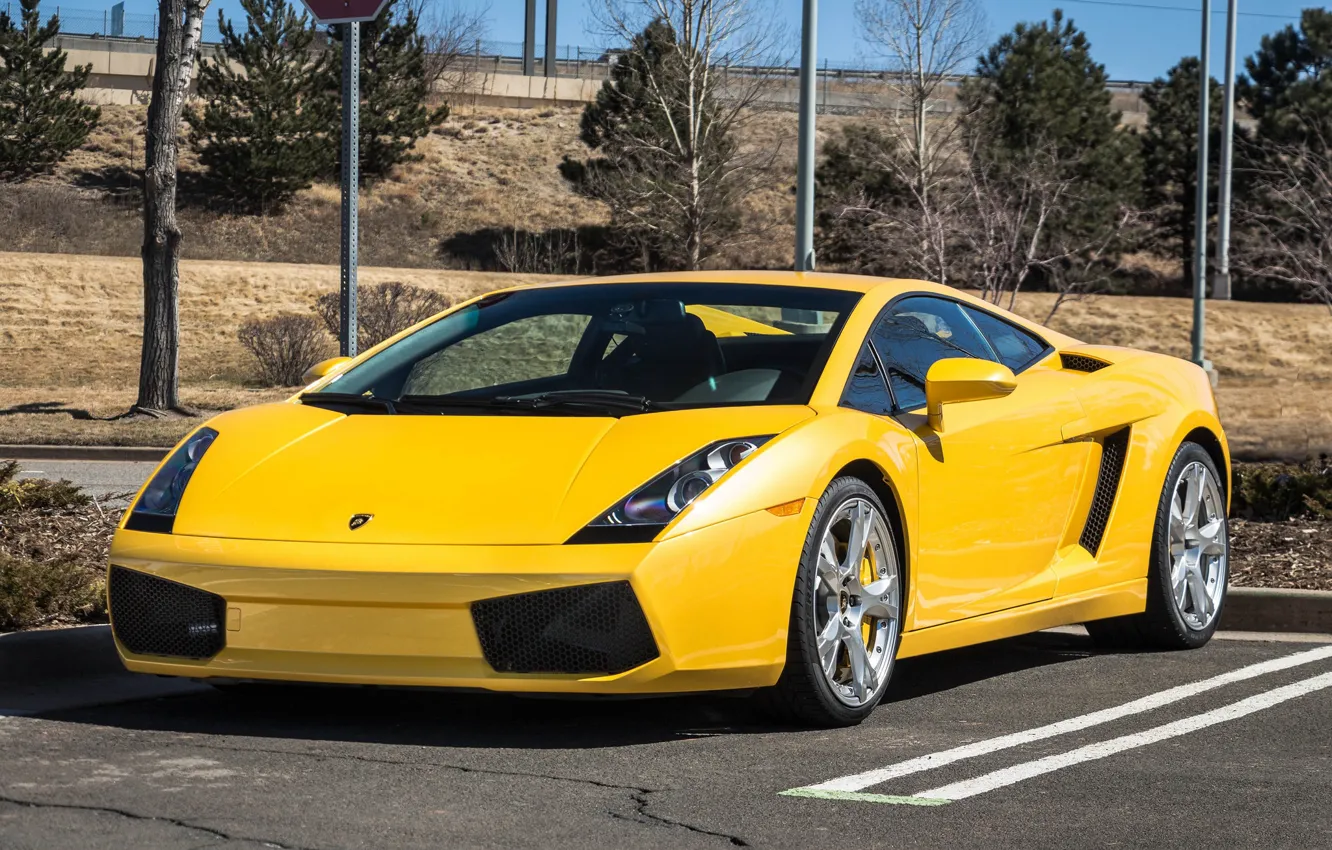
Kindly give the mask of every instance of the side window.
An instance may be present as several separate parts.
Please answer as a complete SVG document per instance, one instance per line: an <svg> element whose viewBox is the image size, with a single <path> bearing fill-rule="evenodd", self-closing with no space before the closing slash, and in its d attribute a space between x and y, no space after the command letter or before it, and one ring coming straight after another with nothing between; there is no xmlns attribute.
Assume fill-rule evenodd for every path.
<svg viewBox="0 0 1332 850"><path fill-rule="evenodd" d="M908 411L925 405L924 382L930 366L942 359L965 357L995 360L988 345L980 335L957 303L943 299L923 296L906 298L892 306L891 312L880 320L870 335L889 372L888 378L899 408Z"/></svg>
<svg viewBox="0 0 1332 850"><path fill-rule="evenodd" d="M966 306L966 311L989 342L1000 362L1016 372L1032 364L1047 348L1044 342L1028 332L982 310Z"/></svg>
<svg viewBox="0 0 1332 850"><path fill-rule="evenodd" d="M420 360L412 368L403 388L403 395L442 395L563 375L567 373L578 345L590 321L589 315L551 314L520 319L479 333Z"/></svg>
<svg viewBox="0 0 1332 850"><path fill-rule="evenodd" d="M845 387L840 405L876 415L885 415L892 412L893 404L884 377L869 343L863 345L855 367Z"/></svg>

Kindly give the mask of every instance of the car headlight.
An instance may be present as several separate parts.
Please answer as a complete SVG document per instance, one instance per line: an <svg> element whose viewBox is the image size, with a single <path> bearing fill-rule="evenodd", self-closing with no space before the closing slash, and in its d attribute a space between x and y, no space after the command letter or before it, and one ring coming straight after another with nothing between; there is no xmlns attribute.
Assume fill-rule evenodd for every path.
<svg viewBox="0 0 1332 850"><path fill-rule="evenodd" d="M589 528L619 527L660 528L668 523L731 469L774 435L725 440L712 444L678 462L589 523Z"/></svg>
<svg viewBox="0 0 1332 850"><path fill-rule="evenodd" d="M127 529L168 533L171 529L187 484L205 453L218 436L218 432L205 426L192 434L167 460L158 470L150 481L132 510L126 525Z"/></svg>

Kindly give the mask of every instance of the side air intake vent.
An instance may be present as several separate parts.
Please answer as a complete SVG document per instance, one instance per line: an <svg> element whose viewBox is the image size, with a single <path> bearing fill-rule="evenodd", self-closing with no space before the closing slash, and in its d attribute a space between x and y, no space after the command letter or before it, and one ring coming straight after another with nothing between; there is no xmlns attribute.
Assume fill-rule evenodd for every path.
<svg viewBox="0 0 1332 850"><path fill-rule="evenodd" d="M226 602L221 596L148 574L112 565L108 583L110 617L115 636L128 651L135 654L200 659L211 658L225 647Z"/></svg>
<svg viewBox="0 0 1332 850"><path fill-rule="evenodd" d="M642 610L629 583L623 581L539 591L477 601L470 606L484 655L493 670L508 673L546 673L609 674L627 671L657 657L659 653Z"/></svg>
<svg viewBox="0 0 1332 850"><path fill-rule="evenodd" d="M1095 372L1111 364L1101 360L1083 355L1068 353L1060 353L1062 369L1088 373Z"/></svg>
<svg viewBox="0 0 1332 850"><path fill-rule="evenodd" d="M1097 554L1108 523L1121 477L1128 447L1129 428L1107 436L1103 442L1099 474L1089 514L1080 538L1080 545L1093 555Z"/></svg>

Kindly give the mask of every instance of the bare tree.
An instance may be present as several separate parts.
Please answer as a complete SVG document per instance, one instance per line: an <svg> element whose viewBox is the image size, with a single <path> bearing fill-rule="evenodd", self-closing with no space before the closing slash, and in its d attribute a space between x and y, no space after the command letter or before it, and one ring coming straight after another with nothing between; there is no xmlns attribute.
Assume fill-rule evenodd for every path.
<svg viewBox="0 0 1332 850"><path fill-rule="evenodd" d="M181 232L176 218L176 197L181 118L198 59L203 18L210 0L160 0L155 69L146 129L144 187L144 238L142 249L144 288L144 325L138 398L131 412L160 416L179 407L178 386L179 338L178 292Z"/></svg>
<svg viewBox="0 0 1332 850"><path fill-rule="evenodd" d="M425 42L426 62L425 74L430 89L448 95L467 91L477 70L473 60L479 42L486 36L487 28L486 19L490 9L489 5L469 6L443 0L405 0L400 12L412 11L416 13L420 33Z"/></svg>
<svg viewBox="0 0 1332 850"><path fill-rule="evenodd" d="M1236 265L1251 276L1269 279L1293 286L1306 298L1323 303L1332 309L1332 153L1322 138L1309 145L1267 145L1260 164L1250 167L1252 185L1235 212L1242 236L1236 243Z"/></svg>
<svg viewBox="0 0 1332 850"><path fill-rule="evenodd" d="M981 157L973 156L961 180L962 199L948 208L954 213L953 231L957 240L951 255L956 259L954 274L981 290L982 298L1012 310L1021 290L1037 280L1058 294L1044 321L1048 322L1066 301L1084 296L1106 282L1118 267L1117 243L1132 223L1134 213L1126 207L1120 209L1112 227L1102 229L1089 236L1080 236L1052 225L1078 205L1080 182L1066 160L1061 161L1053 144L1037 149L1023 167L1015 171L991 166Z"/></svg>
<svg viewBox="0 0 1332 850"><path fill-rule="evenodd" d="M928 210L933 186L950 159L959 123L947 116L931 118L931 105L939 99L939 89L973 59L984 43L985 18L977 0L857 0L855 8L865 37L876 53L896 66L886 80L900 105L887 114L901 135L911 141L905 157L895 157L889 166L900 172L923 209Z"/></svg>
<svg viewBox="0 0 1332 850"><path fill-rule="evenodd" d="M952 251L957 240L957 227L964 214L962 208L967 199L955 182L938 185L930 204L921 204L908 192L908 198L877 199L862 192L851 198L838 200L831 205L832 218L846 243L846 229L853 233L859 256L849 258L854 267L864 272L916 278L949 285L952 269ZM838 253L846 253L844 246Z"/></svg>
<svg viewBox="0 0 1332 850"><path fill-rule="evenodd" d="M602 157L564 174L611 206L613 219L621 226L642 234L669 263L694 270L739 232L737 206L762 178L762 169L775 158L777 150L744 149L739 140L741 131L772 78L756 68L773 65L786 40L780 19L763 0L605 0L595 14L606 36L636 46L621 56L613 75L583 117L583 137Z"/></svg>

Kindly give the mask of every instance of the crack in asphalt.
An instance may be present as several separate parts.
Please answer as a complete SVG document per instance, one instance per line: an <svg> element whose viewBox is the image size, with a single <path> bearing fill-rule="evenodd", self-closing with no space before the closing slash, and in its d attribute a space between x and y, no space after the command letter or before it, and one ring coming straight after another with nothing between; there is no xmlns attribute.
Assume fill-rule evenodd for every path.
<svg viewBox="0 0 1332 850"><path fill-rule="evenodd" d="M638 817L632 817L615 812L608 812L613 818L647 825L657 825L682 828L693 833L727 840L732 846L741 847L747 847L752 846L739 836L705 829L691 824L657 815L647 811L648 803L647 794L654 792L632 793L636 808L635 812Z"/></svg>
<svg viewBox="0 0 1332 850"><path fill-rule="evenodd" d="M46 802L18 799L0 793L0 803L6 803L24 808L72 810L111 814L133 820L163 823L185 829L203 833L225 841L241 841L257 843L280 850L314 850L310 848L284 844L277 841L229 834L217 829L196 824L176 818L142 814L115 807L83 804Z"/></svg>
<svg viewBox="0 0 1332 850"><path fill-rule="evenodd" d="M506 771L427 761L379 758L354 754L305 751L274 748L231 746L190 742L192 748L235 752L298 756L322 760L339 759L368 763L400 766L433 767L465 773L538 779L586 785L609 790L628 792L635 805L636 818L611 811L611 817L647 825L658 825L682 828L695 833L724 839L735 847L749 847L749 843L737 836L709 830L648 812L648 795L674 789L666 788L652 788L612 783L593 779L519 771Z"/></svg>
<svg viewBox="0 0 1332 850"><path fill-rule="evenodd" d="M428 761L380 758L362 755L254 747L226 746L193 742L183 742L189 748L235 752L295 756L323 760L340 759L367 763L399 766L432 767L460 772L507 777L531 778L588 785L600 788L640 794L648 794L670 789L660 789L612 783L593 779L519 771L508 771Z"/></svg>
<svg viewBox="0 0 1332 850"><path fill-rule="evenodd" d="M591 786L597 788L628 793L635 806L635 817L612 811L607 813L613 818L651 826L678 827L697 834L723 839L734 847L750 847L749 843L738 836L710 830L691 824L649 812L649 795L675 789L627 785L586 778L521 771L508 771L420 760L380 758L355 754L209 744L192 741L178 744L193 749L273 755L295 756L320 760L342 760L396 766L430 767L471 774L537 779ZM184 828L195 830L229 841L251 841L265 844L280 850L312 850L267 840L230 835L221 831L172 818L139 814L112 807L27 801L0 795L0 801L26 807L71 809L110 813L133 819L163 822Z"/></svg>

